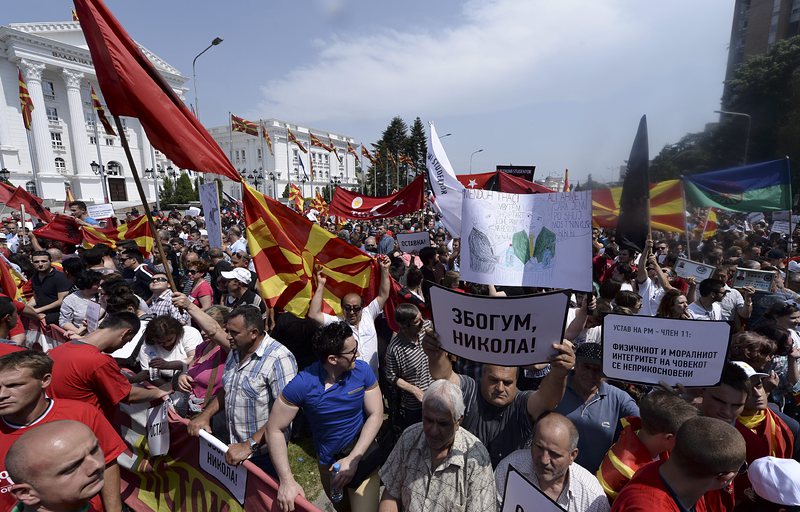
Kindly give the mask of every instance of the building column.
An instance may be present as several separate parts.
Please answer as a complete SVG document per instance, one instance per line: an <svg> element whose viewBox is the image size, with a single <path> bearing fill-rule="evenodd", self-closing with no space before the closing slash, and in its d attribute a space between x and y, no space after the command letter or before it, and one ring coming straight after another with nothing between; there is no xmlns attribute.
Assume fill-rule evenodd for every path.
<svg viewBox="0 0 800 512"><path fill-rule="evenodd" d="M51 175L56 174L52 144L41 82L45 64L38 62L22 59L20 62L34 108L32 114L32 129L34 145L34 152L36 161L32 170L35 182L37 175ZM38 192L42 194L41 184L36 182Z"/></svg>
<svg viewBox="0 0 800 512"><path fill-rule="evenodd" d="M70 142L73 160L73 175L91 173L91 158L88 151L88 138L81 94L81 86L84 77L83 73L64 68L62 72L63 79L66 85L69 114Z"/></svg>
<svg viewBox="0 0 800 512"><path fill-rule="evenodd" d="M11 141L10 133L7 120L7 116L3 115L0 115L0 167L6 168L11 164L6 162L6 157L11 154L12 151L16 152L16 148L12 146ZM2 82L0 79L0 98L6 98Z"/></svg>

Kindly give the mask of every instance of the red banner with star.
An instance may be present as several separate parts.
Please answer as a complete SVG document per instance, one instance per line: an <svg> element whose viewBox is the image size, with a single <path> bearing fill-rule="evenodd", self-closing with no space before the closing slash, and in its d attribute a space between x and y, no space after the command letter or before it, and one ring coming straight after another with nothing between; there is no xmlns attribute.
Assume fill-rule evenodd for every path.
<svg viewBox="0 0 800 512"><path fill-rule="evenodd" d="M404 188L398 192L389 196L377 197L366 196L340 187L336 187L330 206L330 215L353 219L360 219L364 220L390 218L410 214L423 208L424 175L420 175Z"/></svg>

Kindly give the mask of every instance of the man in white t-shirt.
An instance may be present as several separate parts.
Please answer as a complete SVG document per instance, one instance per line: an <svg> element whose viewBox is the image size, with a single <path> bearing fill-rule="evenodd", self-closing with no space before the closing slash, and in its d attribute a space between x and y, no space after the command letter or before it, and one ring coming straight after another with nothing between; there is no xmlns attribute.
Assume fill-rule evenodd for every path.
<svg viewBox="0 0 800 512"><path fill-rule="evenodd" d="M737 266L723 265L718 267L713 277L725 283L725 290L728 292L720 303L722 310L722 319L728 321L735 320L737 316L742 319L748 319L752 312L752 296L756 291L751 287L744 287L740 289L731 288L726 283L733 278Z"/></svg>
<svg viewBox="0 0 800 512"><path fill-rule="evenodd" d="M698 292L699 290L700 297L688 307L689 313L692 319L707 320L722 320L722 309L720 303L729 292L725 289L725 283L717 279L706 279L700 282Z"/></svg>
<svg viewBox="0 0 800 512"><path fill-rule="evenodd" d="M636 281L639 295L642 299L642 306L639 313L640 315L655 316L661 301L666 291L673 288L657 261L656 256L652 253L653 241L649 239L645 242L645 247L640 257L637 269Z"/></svg>
<svg viewBox="0 0 800 512"><path fill-rule="evenodd" d="M322 271L317 272L317 288L309 306L308 318L312 318L321 324L326 325L340 321L346 321L352 328L354 337L356 341L360 359L368 363L376 377L378 376L379 363L378 352L378 340L374 322L383 309L390 292L390 259L383 254L377 257L381 270L379 293L365 308L363 304L363 298L355 293L350 293L341 298L342 316L341 318L321 312L325 291L326 277L322 275Z"/></svg>

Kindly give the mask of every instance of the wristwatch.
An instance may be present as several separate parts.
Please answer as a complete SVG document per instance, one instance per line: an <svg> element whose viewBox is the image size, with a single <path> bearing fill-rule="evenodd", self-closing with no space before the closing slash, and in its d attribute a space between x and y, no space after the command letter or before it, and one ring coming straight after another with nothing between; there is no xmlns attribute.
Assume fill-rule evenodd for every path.
<svg viewBox="0 0 800 512"><path fill-rule="evenodd" d="M259 446L258 442L251 438L249 438L248 441L251 452L254 453L259 450Z"/></svg>

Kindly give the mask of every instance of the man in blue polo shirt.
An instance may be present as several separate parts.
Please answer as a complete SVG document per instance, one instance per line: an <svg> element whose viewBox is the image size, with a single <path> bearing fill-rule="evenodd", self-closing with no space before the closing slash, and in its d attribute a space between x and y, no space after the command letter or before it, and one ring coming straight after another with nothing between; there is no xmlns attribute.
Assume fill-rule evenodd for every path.
<svg viewBox="0 0 800 512"><path fill-rule="evenodd" d="M576 361L574 373L568 378L567 385L563 398L554 410L570 419L579 431L578 455L575 462L594 474L598 469L606 453L613 444L618 434L617 430L621 419L630 416L639 416L639 409L632 397L618 388L607 384L603 378L601 345L597 343L584 343L575 352Z"/></svg>

